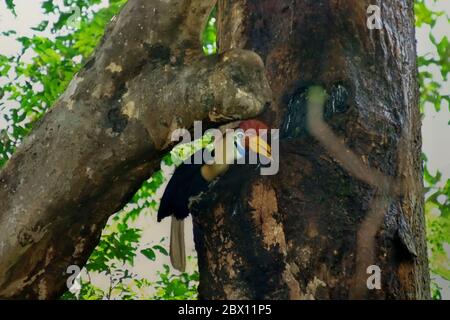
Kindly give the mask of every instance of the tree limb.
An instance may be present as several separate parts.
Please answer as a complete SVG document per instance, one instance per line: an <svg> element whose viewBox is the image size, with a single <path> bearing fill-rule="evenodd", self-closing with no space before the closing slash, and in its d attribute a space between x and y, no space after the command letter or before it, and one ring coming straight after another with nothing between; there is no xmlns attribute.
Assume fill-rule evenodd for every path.
<svg viewBox="0 0 450 320"><path fill-rule="evenodd" d="M25 140L0 173L0 298L57 298L65 289L66 267L74 264L82 266L97 243L103 228L109 216L123 207L145 179L157 168L161 157L171 144L170 132L178 128L190 128L195 120L226 121L256 116L262 111L270 95L262 61L256 54L243 50L231 51L217 57L203 57L199 37L205 22L216 1L198 0L130 0L119 15L110 24L103 39L90 60L73 80L66 91Z"/></svg>

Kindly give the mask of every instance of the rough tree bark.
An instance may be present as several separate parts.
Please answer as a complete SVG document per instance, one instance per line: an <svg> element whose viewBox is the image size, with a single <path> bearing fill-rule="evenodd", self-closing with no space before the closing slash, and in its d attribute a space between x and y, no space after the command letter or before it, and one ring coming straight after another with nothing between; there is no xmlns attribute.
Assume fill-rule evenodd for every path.
<svg viewBox="0 0 450 320"><path fill-rule="evenodd" d="M71 83L65 93L26 139L0 173L0 298L57 298L66 288L66 270L69 265L83 265L96 244L108 217L122 207L159 165L161 155L169 149L171 131L178 128L190 128L195 120L218 122L251 117L260 113L270 98L270 89L264 75L262 60L254 53L241 50L230 51L219 56L206 58L202 52L200 36L215 0L130 0L119 15L110 24L102 41L93 56Z"/></svg>
<svg viewBox="0 0 450 320"><path fill-rule="evenodd" d="M264 177L245 166L234 166L195 207L194 232L199 259L200 279L199 293L201 298L214 299L330 299L364 298L383 299L429 299L429 280L424 226L421 151L420 117L419 113L413 2L408 0L385 1L339 0L219 0L219 46L221 51L237 48L253 50L263 58L274 97L270 109L261 117L275 128L281 128L280 172L275 176ZM328 93L323 122L317 105L308 101L309 87L318 84ZM366 10L371 3L381 7L382 30L370 30L366 27L367 15ZM381 290L368 290L366 268L373 263L381 268ZM318 114L319 118L310 117L307 108Z"/></svg>

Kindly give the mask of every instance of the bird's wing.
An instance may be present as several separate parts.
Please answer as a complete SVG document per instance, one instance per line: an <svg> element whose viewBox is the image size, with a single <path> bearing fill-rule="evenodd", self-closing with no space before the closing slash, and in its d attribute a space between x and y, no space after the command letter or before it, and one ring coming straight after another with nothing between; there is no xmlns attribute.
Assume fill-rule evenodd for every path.
<svg viewBox="0 0 450 320"><path fill-rule="evenodd" d="M189 214L189 198L198 194L206 189L208 184L201 176L201 170L202 164L191 164L182 163L175 170L164 191L158 211L158 221L160 221L166 217L173 215L178 219L185 219ZM191 158L191 163L193 163L193 159L196 155L194 154ZM201 150L197 152L204 152Z"/></svg>

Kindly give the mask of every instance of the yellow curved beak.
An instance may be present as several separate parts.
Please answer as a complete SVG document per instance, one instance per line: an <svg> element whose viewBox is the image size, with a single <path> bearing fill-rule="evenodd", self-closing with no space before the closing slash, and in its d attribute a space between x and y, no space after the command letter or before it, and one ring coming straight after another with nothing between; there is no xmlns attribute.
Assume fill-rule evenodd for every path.
<svg viewBox="0 0 450 320"><path fill-rule="evenodd" d="M263 139L258 136L250 136L249 139L249 149L256 153L261 155L269 159L272 159L271 154L271 148L269 144Z"/></svg>

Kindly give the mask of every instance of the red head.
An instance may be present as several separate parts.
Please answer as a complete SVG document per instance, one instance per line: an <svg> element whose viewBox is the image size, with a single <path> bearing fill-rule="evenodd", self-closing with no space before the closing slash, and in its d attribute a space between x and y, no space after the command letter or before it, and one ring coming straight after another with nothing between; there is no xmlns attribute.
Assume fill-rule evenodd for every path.
<svg viewBox="0 0 450 320"><path fill-rule="evenodd" d="M245 134L242 138L242 143L245 147L250 149L254 152L261 154L266 157L271 158L271 148L263 138L268 134L269 130L269 126L263 122L255 119L251 119L240 122L239 129L243 130Z"/></svg>
<svg viewBox="0 0 450 320"><path fill-rule="evenodd" d="M249 120L241 121L238 127L244 131L248 131L246 130L252 129L256 131L259 136L259 130L265 130L266 135L269 129L268 125L267 125L263 122L259 120L253 119Z"/></svg>

